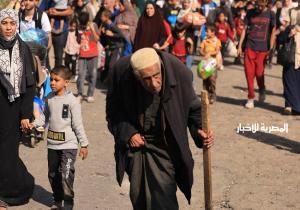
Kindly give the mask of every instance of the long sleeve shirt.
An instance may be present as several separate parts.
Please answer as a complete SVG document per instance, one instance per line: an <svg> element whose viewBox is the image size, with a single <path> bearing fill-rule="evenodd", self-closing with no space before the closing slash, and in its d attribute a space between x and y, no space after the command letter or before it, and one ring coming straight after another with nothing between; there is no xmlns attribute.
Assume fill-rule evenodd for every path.
<svg viewBox="0 0 300 210"><path fill-rule="evenodd" d="M219 40L223 43L227 42L228 38L229 39L233 40L234 39L232 30L231 30L230 26L227 22L223 22L223 23L218 22L216 25L216 35Z"/></svg>
<svg viewBox="0 0 300 210"><path fill-rule="evenodd" d="M48 148L56 150L73 149L78 149L78 142L82 148L88 146L88 140L84 128L82 121L81 108L80 104L74 95L70 92L66 92L64 96L58 96L51 92L46 99L45 104L45 108L44 115L41 115L41 117L35 120L33 124L36 126L44 126L47 122L49 125L48 132L47 136Z"/></svg>

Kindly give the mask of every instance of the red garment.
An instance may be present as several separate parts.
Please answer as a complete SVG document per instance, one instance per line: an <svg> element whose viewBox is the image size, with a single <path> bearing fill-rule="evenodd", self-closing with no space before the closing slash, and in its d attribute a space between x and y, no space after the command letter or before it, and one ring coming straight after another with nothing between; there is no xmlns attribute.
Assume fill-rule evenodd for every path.
<svg viewBox="0 0 300 210"><path fill-rule="evenodd" d="M244 21L239 17L237 17L234 19L234 23L236 27L236 32L238 36L241 36L241 34L243 30L245 27Z"/></svg>
<svg viewBox="0 0 300 210"><path fill-rule="evenodd" d="M81 38L80 47L80 52L79 57L82 58L90 58L97 57L98 55L98 47L97 43L98 43L95 39L91 31L89 30L88 30L80 33Z"/></svg>
<svg viewBox="0 0 300 210"><path fill-rule="evenodd" d="M233 32L230 27L228 23L226 22L220 23L222 22L217 22L216 25L216 35L219 40L223 43L226 43L228 39L228 38L232 40L234 40L233 33Z"/></svg>
<svg viewBox="0 0 300 210"><path fill-rule="evenodd" d="M172 44L174 40L172 34L172 30L168 22L164 19L163 20L163 24L164 24L167 36L167 40L166 41L170 44Z"/></svg>
<svg viewBox="0 0 300 210"><path fill-rule="evenodd" d="M250 48L246 48L245 51L244 61L245 69L245 73L247 81L248 89L248 99L253 99L255 98L254 87L254 79L256 76L257 83L260 90L265 89L264 74L265 62L266 56L267 58L268 52L266 51L254 51L254 50Z"/></svg>
<svg viewBox="0 0 300 210"><path fill-rule="evenodd" d="M176 56L182 63L186 63L186 57L187 53L186 46L186 40L185 38L183 39L179 39L181 40L177 39L175 40L174 45L172 50L172 54Z"/></svg>

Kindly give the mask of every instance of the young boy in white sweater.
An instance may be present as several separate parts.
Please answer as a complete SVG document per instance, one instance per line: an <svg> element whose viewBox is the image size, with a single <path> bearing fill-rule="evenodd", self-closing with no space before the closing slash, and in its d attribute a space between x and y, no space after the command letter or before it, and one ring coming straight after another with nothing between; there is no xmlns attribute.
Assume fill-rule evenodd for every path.
<svg viewBox="0 0 300 210"><path fill-rule="evenodd" d="M55 67L50 73L51 79L51 88L53 92L48 95L45 102L46 106L44 115L34 121L31 127L44 126L47 122L49 126L47 137L48 147L48 176L53 192L53 196L55 202L51 209L62 209L62 203L64 200L64 209L69 210L73 209L74 201L74 192L73 187L75 172L74 164L77 156L78 143L80 148L79 156L81 156L84 160L88 154L88 140L86 136L82 121L81 110L81 106L77 99L71 92L66 90L72 74L67 67Z"/></svg>

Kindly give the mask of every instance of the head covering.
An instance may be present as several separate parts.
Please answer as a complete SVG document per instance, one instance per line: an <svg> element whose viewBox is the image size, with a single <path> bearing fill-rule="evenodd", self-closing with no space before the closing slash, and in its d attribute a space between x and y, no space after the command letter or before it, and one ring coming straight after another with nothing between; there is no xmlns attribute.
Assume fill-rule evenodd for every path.
<svg viewBox="0 0 300 210"><path fill-rule="evenodd" d="M146 68L160 63L160 59L159 56L156 51L152 48L143 48L133 53L130 59L130 63L134 71L137 72Z"/></svg>
<svg viewBox="0 0 300 210"><path fill-rule="evenodd" d="M0 11L0 21L1 23L4 19L9 18L13 19L12 20L16 22L16 27L18 30L19 26L19 17L17 11L13 9L3 9L1 10ZM12 36L10 40L6 40L9 41L15 38L17 33L17 30L13 36Z"/></svg>
<svg viewBox="0 0 300 210"><path fill-rule="evenodd" d="M140 18L138 22L134 44L134 50L137 50L146 47L153 47L153 44L162 42L167 36L162 16L158 10L158 7L152 2L147 2L146 5L145 9L142 16ZM155 11L153 16L149 17L146 12L146 9L149 4L153 5Z"/></svg>
<svg viewBox="0 0 300 210"><path fill-rule="evenodd" d="M138 18L134 9L131 4L128 0L124 0L123 3L125 10L120 14L116 17L115 21L117 25L120 24L122 24L130 26L128 30L126 29L120 29L123 34L129 42L133 43L135 38L136 29L138 20Z"/></svg>
<svg viewBox="0 0 300 210"><path fill-rule="evenodd" d="M0 82L5 90L7 91L9 101L12 102L22 94L26 92L26 87L34 85L35 80L32 71L34 68L33 61L31 57L31 53L27 45L21 40L16 31L14 35L8 40L1 34L0 35ZM0 11L0 22L7 18L10 18L16 22L16 28L20 27L19 26L19 19L18 14L15 10L11 9L4 9Z"/></svg>

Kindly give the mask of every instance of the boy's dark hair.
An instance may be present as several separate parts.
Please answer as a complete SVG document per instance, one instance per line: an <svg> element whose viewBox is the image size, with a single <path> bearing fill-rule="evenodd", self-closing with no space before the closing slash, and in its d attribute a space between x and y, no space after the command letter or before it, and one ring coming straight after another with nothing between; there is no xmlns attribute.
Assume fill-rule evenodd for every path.
<svg viewBox="0 0 300 210"><path fill-rule="evenodd" d="M191 25L192 24L186 23L177 22L174 29L175 33L181 32L188 29Z"/></svg>
<svg viewBox="0 0 300 210"><path fill-rule="evenodd" d="M106 17L110 19L112 18L112 12L110 10L106 9L104 10L103 10L101 15Z"/></svg>
<svg viewBox="0 0 300 210"><path fill-rule="evenodd" d="M85 12L81 12L79 15L78 20L80 25L82 26L86 26L88 24L89 20L89 13Z"/></svg>
<svg viewBox="0 0 300 210"><path fill-rule="evenodd" d="M72 18L74 19L71 19L69 25L75 24L78 25L78 22L76 18Z"/></svg>
<svg viewBox="0 0 300 210"><path fill-rule="evenodd" d="M209 30L210 30L210 31L215 33L216 31L216 29L215 25L207 25L206 27L206 31Z"/></svg>
<svg viewBox="0 0 300 210"><path fill-rule="evenodd" d="M59 76L63 78L65 80L70 80L72 76L72 73L69 68L68 68L64 66L58 66L60 67L55 67L51 70L50 74L54 74Z"/></svg>

